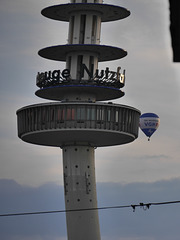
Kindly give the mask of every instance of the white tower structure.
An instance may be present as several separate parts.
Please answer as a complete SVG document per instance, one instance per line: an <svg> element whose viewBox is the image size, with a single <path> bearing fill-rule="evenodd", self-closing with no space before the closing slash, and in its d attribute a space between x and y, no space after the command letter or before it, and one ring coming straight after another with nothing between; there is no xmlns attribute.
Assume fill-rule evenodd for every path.
<svg viewBox="0 0 180 240"><path fill-rule="evenodd" d="M125 71L121 72L120 67L116 67L116 71L112 71L107 67L103 70L98 70L98 62L116 60L126 56L127 52L120 48L106 45L100 45L100 37L101 23L106 22L119 20L127 17L131 14L127 9L117 6L102 3L102 0L71 0L71 3L64 4L48 7L42 10L42 15L51 19L69 22L69 29L68 44L49 47L43 49L39 51L39 55L47 59L66 62L66 69L41 72L37 73L37 83L38 89L35 94L39 97L57 101L53 102L33 105L24 107L17 111L18 123L18 136L24 141L30 143L48 146L54 146L62 148L63 154L64 184L64 190L66 210L80 210L78 211L67 211L66 215L67 225L68 240L100 240L100 235L98 214L97 210L82 211L82 209L88 209L97 208L95 169L94 154L95 148L109 146L125 144L134 141L138 136L138 129L140 112L133 107L105 102L99 102L115 99L122 97L124 93L121 89L125 83Z"/></svg>

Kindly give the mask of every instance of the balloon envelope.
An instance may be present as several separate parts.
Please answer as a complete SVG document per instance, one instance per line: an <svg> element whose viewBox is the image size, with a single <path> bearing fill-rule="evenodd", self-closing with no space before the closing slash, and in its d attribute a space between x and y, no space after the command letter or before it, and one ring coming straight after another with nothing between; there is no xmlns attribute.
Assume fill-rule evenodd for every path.
<svg viewBox="0 0 180 240"><path fill-rule="evenodd" d="M160 120L157 114L151 113L145 113L140 116L140 120L139 125L141 129L144 133L146 136L150 138L155 131L156 131L159 126L160 122Z"/></svg>

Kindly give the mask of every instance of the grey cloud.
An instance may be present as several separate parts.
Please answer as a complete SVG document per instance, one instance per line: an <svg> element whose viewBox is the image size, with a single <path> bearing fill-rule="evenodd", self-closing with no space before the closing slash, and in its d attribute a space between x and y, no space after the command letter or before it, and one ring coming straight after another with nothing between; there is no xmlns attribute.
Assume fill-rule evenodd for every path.
<svg viewBox="0 0 180 240"><path fill-rule="evenodd" d="M159 154L161 155L146 155L140 156L138 157L137 155L137 159L144 160L159 159L157 160L166 159L170 159L171 157L167 155Z"/></svg>
<svg viewBox="0 0 180 240"><path fill-rule="evenodd" d="M53 184L49 183L36 188L20 185L13 180L1 179L0 182L0 214L11 213L34 212L38 211L59 210L59 208L64 209L63 187ZM19 236L19 239L24 239L27 237L34 237L39 236L39 239L51 239L55 240L57 236L62 236L66 234L65 218L64 214L49 214L45 215L36 215L28 216L10 217L6 217L0 218L0 239L6 240L13 239L13 236Z"/></svg>
<svg viewBox="0 0 180 240"><path fill-rule="evenodd" d="M180 215L178 210L180 205L176 205L158 206L151 206L149 210L145 211L139 208L133 214L132 209L118 209L100 212L100 220L101 226L104 235L113 236L120 239L138 239L167 240L169 239L178 240L179 230L178 224ZM138 204L141 202L145 203L154 202L159 202L176 200L180 200L180 190L179 179L175 179L170 181L161 181L153 183L133 183L125 185L111 183L101 184L98 188L99 192L99 196L101 204L105 206L112 205L117 205Z"/></svg>
<svg viewBox="0 0 180 240"><path fill-rule="evenodd" d="M131 208L104 210L99 211L102 239L107 239L108 237L113 240L120 239L128 239L161 240L179 240L179 204L173 204L175 205L151 206L149 210L145 211L138 207L134 213ZM0 213L43 211L60 210L64 209L63 187L53 183L49 183L38 187L23 186L12 180L4 179L0 179L0 194L1 204ZM110 206L138 204L141 202L145 203L154 202L172 201L180 199L180 179L173 179L169 181L162 181L151 183L132 183L128 184L110 183L97 183L98 197L98 203L99 207ZM0 238L4 240L14 240L12 236L18 236L20 240L28 239L51 240L61 239L66 237L65 215L60 213L58 214L51 214L30 216L4 217L0 217Z"/></svg>

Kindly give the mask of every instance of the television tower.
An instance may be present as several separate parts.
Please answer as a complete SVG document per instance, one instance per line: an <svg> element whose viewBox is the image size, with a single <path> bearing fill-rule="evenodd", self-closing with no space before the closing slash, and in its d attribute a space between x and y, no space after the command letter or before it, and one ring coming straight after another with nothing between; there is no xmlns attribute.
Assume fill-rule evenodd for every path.
<svg viewBox="0 0 180 240"><path fill-rule="evenodd" d="M106 45L100 45L100 37L101 23L119 20L129 16L130 12L125 8L108 4L104 4L102 0L71 0L70 3L57 5L48 7L42 10L42 15L48 18L60 21L69 22L69 28L68 43L64 45L52 46L40 50L39 55L44 58L57 61L63 61L67 63L65 69L42 72L38 72L36 80L36 84L39 89L35 93L37 96L45 99L56 100L55 102L31 105L22 108L17 111L18 123L18 136L25 142L41 145L60 147L63 152L64 188L68 240L100 240L100 234L98 212L97 210L87 210L97 207L94 152L96 147L101 147L119 145L129 143L135 140L138 136L139 119L140 111L130 106L115 104L111 102L101 102L123 97L124 93L121 89L125 83L125 72L119 67L112 71L107 67L103 70L98 69L98 62L117 60L126 56L127 52L120 48ZM69 210L80 210L78 211L67 211ZM86 212L81 210L86 208Z"/></svg>

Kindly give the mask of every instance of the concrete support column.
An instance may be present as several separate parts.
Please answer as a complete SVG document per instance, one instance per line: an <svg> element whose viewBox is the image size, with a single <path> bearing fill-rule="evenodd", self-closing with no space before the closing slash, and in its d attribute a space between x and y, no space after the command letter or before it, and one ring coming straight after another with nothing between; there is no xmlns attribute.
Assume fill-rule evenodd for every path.
<svg viewBox="0 0 180 240"><path fill-rule="evenodd" d="M64 178L64 182L65 200L66 210L78 209L82 209L97 208L97 199L96 188L95 173L94 152L94 148L87 146L68 146L63 148L63 158ZM100 240L99 218L97 210L88 210L84 211L66 212L67 229L68 235L68 240Z"/></svg>

